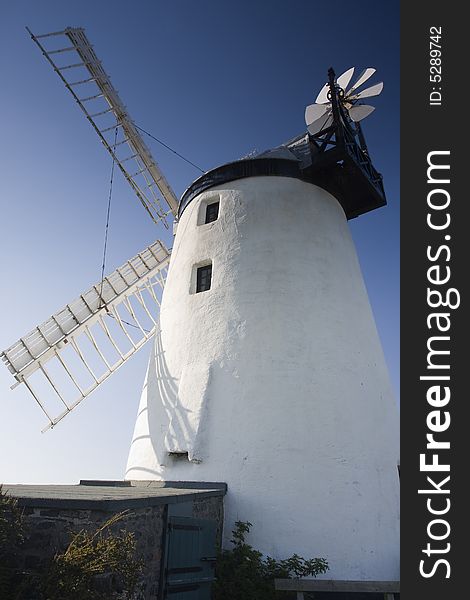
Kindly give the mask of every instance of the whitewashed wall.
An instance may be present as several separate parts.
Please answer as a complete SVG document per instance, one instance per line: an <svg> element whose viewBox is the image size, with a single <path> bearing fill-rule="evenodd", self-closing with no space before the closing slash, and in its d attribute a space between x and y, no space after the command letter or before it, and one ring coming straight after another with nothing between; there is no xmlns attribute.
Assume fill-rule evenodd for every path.
<svg viewBox="0 0 470 600"><path fill-rule="evenodd" d="M161 311L161 335L156 340L144 386L125 478L227 482L225 537L227 543L235 520L252 521L251 543L265 553L282 559L295 552L305 557L324 556L331 563L327 578L360 579L398 579L398 420L386 366L347 222L339 203L326 191L297 179L280 177L251 177L205 191L186 208L179 223ZM209 261L213 264L212 289L194 294L194 268ZM219 220L201 226L201 203L220 199ZM168 454L187 451L190 460Z"/></svg>

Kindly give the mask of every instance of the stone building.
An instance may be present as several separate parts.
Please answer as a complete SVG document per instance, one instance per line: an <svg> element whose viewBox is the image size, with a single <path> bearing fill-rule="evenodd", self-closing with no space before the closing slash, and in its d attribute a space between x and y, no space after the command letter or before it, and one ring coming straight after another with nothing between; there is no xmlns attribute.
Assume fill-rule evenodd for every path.
<svg viewBox="0 0 470 600"><path fill-rule="evenodd" d="M18 566L19 571L34 571L50 560L57 553L64 551L70 540L70 533L85 530L94 531L115 514L126 510L125 516L114 526L117 531L123 529L134 534L138 557L144 561L144 569L139 584L138 600L156 600L169 592L173 594L191 588L208 592L213 574L214 560L221 540L223 517L223 500L226 490L225 484L194 484L183 482L123 482L83 481L78 485L4 485L4 491L17 499L24 515L26 535ZM104 577L99 585L106 586L108 581Z"/></svg>

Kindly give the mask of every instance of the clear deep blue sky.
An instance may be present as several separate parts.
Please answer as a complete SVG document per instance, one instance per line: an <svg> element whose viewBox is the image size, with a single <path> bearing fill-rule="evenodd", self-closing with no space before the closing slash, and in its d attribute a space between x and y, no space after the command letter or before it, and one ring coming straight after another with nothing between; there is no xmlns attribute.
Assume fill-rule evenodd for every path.
<svg viewBox="0 0 470 600"><path fill-rule="evenodd" d="M385 81L383 94L371 102L378 108L363 124L373 163L383 175L389 205L350 222L394 387L398 397L399 362L399 1L378 2L366 0L326 2L301 0L182 0L88 1L16 1L4 5L0 23L0 56L2 133L0 143L2 175L0 179L2 276L0 348L4 349L99 280L111 160L77 106L26 33L25 24L38 34L82 25L135 122L206 169L282 143L305 130L304 108L313 102L330 66L339 74L351 66L378 68L372 82ZM0 482L76 482L81 478L122 479L150 348L145 348L54 430L41 435L44 417L25 389L8 390L13 380L3 365L0 370ZM111 216L107 271L114 269L160 236L126 182L116 175ZM149 145L178 196L199 173L150 140Z"/></svg>

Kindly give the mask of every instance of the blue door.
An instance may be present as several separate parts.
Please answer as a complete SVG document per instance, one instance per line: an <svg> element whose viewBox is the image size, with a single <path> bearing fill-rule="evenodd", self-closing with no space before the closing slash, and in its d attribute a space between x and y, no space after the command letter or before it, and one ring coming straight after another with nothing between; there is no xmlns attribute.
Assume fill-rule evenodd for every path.
<svg viewBox="0 0 470 600"><path fill-rule="evenodd" d="M214 574L216 551L216 521L184 517L171 516L168 518L166 544L166 566L164 576L164 592L163 597L167 600L210 600L211 592L211 584L214 579Z"/></svg>

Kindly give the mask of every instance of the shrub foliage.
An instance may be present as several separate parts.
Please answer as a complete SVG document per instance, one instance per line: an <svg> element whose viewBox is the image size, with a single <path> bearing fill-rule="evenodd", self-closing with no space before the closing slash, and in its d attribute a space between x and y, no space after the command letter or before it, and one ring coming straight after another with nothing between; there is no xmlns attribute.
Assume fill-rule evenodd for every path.
<svg viewBox="0 0 470 600"><path fill-rule="evenodd" d="M117 523L122 520L127 511L115 515L94 531L83 530L76 533L71 533L70 541L65 551L57 554L49 561L42 563L39 571L25 571L21 569L20 547L27 535L24 519L15 499L5 494L0 485L0 598L11 600L34 599L43 600L103 600L131 598L136 590L139 577L143 568L143 562L136 558L136 543L133 534L122 530L115 532Z"/></svg>
<svg viewBox="0 0 470 600"><path fill-rule="evenodd" d="M18 571L18 556L24 537L24 531L22 511L18 508L16 499L15 499L3 492L2 486L0 484L0 598L14 598L17 585L20 575Z"/></svg>
<svg viewBox="0 0 470 600"><path fill-rule="evenodd" d="M229 550L222 550L216 564L216 581L213 586L213 600L272 600L276 598L287 598L274 590L274 578L283 578L316 576L327 571L329 567L327 561L323 558L305 559L295 554L285 560L277 560L269 556L264 558L262 553L256 550L246 542L246 536L253 525L249 522L236 521L231 541L234 547Z"/></svg>
<svg viewBox="0 0 470 600"><path fill-rule="evenodd" d="M56 555L44 576L41 588L47 600L103 600L116 597L124 593L126 597L131 597L136 587L138 579L144 564L135 558L136 543L133 534L122 530L117 534L111 533L110 528L123 518L125 513L119 513L104 523L98 530L91 532L84 530L74 534L65 552Z"/></svg>

